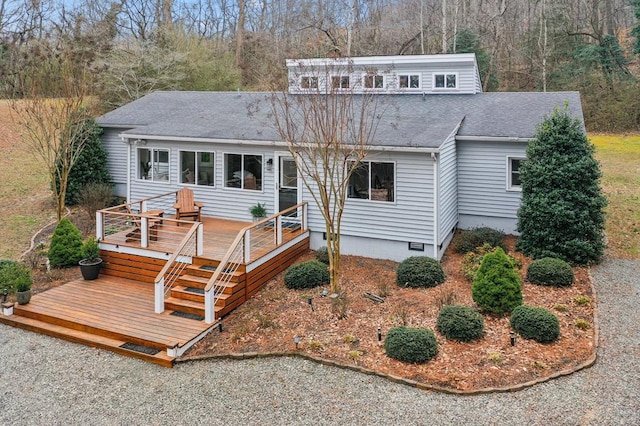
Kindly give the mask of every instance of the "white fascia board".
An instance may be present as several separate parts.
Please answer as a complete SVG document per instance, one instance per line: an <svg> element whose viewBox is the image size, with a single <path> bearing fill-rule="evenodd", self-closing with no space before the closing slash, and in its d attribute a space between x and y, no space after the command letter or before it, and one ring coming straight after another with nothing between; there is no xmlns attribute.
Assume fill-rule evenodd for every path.
<svg viewBox="0 0 640 426"><path fill-rule="evenodd" d="M262 140L248 140L228 139L206 138L184 137L162 136L138 134L122 134L118 135L124 140L129 139L138 139L164 141L179 142L221 143L219 144L250 146L267 146L288 148L289 144L284 141ZM389 152L420 152L424 153L439 152L439 148L411 146L395 146L371 145L367 148L372 151Z"/></svg>
<svg viewBox="0 0 640 426"><path fill-rule="evenodd" d="M456 141L465 141L488 142L528 142L534 139L533 138L511 137L482 136L456 136Z"/></svg>
<svg viewBox="0 0 640 426"><path fill-rule="evenodd" d="M349 65L400 65L430 63L462 63L467 62L476 64L476 58L474 53L464 53L462 54L445 54L423 55L407 55L385 56L330 58L291 59L286 59L286 64L288 68L321 66L340 65L344 66Z"/></svg>

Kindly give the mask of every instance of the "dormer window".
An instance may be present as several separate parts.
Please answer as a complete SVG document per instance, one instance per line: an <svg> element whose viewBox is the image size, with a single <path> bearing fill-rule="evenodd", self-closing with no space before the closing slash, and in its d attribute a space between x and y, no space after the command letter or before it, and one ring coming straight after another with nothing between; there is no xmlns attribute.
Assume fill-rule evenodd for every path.
<svg viewBox="0 0 640 426"><path fill-rule="evenodd" d="M318 77L316 76L302 76L301 79L300 83L300 87L303 89L317 89L318 87Z"/></svg>
<svg viewBox="0 0 640 426"><path fill-rule="evenodd" d="M384 87L384 77L381 75L365 75L364 78L364 88L367 89L383 89Z"/></svg>
<svg viewBox="0 0 640 426"><path fill-rule="evenodd" d="M348 89L350 86L350 80L349 76L333 76L331 77L332 87L334 89Z"/></svg>
<svg viewBox="0 0 640 426"><path fill-rule="evenodd" d="M458 73L437 73L433 75L433 89L458 89Z"/></svg>
<svg viewBox="0 0 640 426"><path fill-rule="evenodd" d="M399 87L402 89L420 89L420 76L417 74L400 74L399 77Z"/></svg>

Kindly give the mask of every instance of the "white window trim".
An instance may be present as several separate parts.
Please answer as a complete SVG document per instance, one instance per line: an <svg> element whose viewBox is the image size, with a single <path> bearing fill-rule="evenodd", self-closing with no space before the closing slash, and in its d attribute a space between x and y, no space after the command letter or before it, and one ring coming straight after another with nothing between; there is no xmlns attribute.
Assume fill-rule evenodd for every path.
<svg viewBox="0 0 640 426"><path fill-rule="evenodd" d="M144 146L142 147L138 146L136 150L135 180L140 182L156 184L167 185L171 183L171 148L157 148ZM167 164L167 180L153 180L153 151L166 151L168 156L168 163L158 163L163 164ZM139 177L139 170L141 161L140 158L140 150L145 149L150 151L151 162L151 166L150 170L152 179L143 179Z"/></svg>
<svg viewBox="0 0 640 426"><path fill-rule="evenodd" d="M387 83L386 77L382 74L376 73L364 73L361 79L362 89L368 91L382 91L386 89ZM382 81L382 86L381 88L373 87L370 88L366 87L366 77L370 77L368 76L374 77L374 81L373 82L375 87L375 77L382 77L383 83Z"/></svg>
<svg viewBox="0 0 640 426"><path fill-rule="evenodd" d="M516 156L506 156L506 169L507 173L506 178L506 190L510 192L522 192L522 186L516 186L512 184L512 160L521 160L521 161L526 159L526 157Z"/></svg>
<svg viewBox="0 0 640 426"><path fill-rule="evenodd" d="M440 71L432 73L432 90L437 91L450 91L459 90L459 72L451 71ZM450 88L446 87L446 79L447 75L454 75L456 80L456 84L455 88ZM436 76L438 76L443 74L444 78L445 87L440 88L436 87Z"/></svg>
<svg viewBox="0 0 640 426"><path fill-rule="evenodd" d="M423 85L422 79L422 74L418 72L401 72L397 73L397 87L399 90L406 91L416 90L416 91L421 89ZM410 85L412 75L413 76L417 76L418 78L418 86L417 88L407 87L401 87L400 85L400 81L402 76L407 76L409 87Z"/></svg>
<svg viewBox="0 0 640 426"><path fill-rule="evenodd" d="M314 91L319 89L320 85L320 80L318 76L310 75L301 75L300 78L299 82L299 86L300 90L305 91ZM316 80L316 87L303 87L302 83L304 79L313 79L315 78Z"/></svg>
<svg viewBox="0 0 640 426"><path fill-rule="evenodd" d="M216 177L216 160L217 156L215 151L180 149L178 153L177 181L179 185L184 186L193 186L201 188L215 188L217 180ZM181 156L183 152L192 152L196 154L196 169L197 169L197 162L198 154L203 153L208 153L213 155L213 175L212 177L213 181L213 185L201 185L197 184L198 178L199 170L196 171L195 183L182 182L181 160Z"/></svg>
<svg viewBox="0 0 640 426"><path fill-rule="evenodd" d="M265 189L264 180L264 174L265 170L264 163L264 154L245 153L231 152L223 152L221 157L223 165L222 168L222 182L220 187L224 190L235 191L240 191L248 193L264 193ZM261 157L261 162L263 166L261 169L261 177L262 187L260 190L254 189L244 189L244 180L241 181L241 187L230 187L226 185L227 167L227 163L225 159L226 155L240 155L243 157L241 162L242 166L241 172L245 171L244 170L244 156L250 155L251 156L257 156Z"/></svg>
<svg viewBox="0 0 640 426"><path fill-rule="evenodd" d="M365 163L369 163L369 174L368 178L369 186L369 198L367 199L360 198L354 197L349 197L347 193L346 200L350 202L365 203L374 203L382 205L396 205L398 200L397 173L397 162L395 161L364 160L360 160L360 164ZM378 163L393 164L394 169L393 178L394 185L393 189L394 193L394 197L393 201L371 200L371 168L370 163Z"/></svg>

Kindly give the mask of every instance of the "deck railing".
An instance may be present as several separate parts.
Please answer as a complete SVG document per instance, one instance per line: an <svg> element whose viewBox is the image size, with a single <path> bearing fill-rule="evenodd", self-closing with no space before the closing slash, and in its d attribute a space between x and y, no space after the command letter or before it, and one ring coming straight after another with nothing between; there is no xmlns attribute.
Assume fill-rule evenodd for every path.
<svg viewBox="0 0 640 426"><path fill-rule="evenodd" d="M205 287L204 297L205 303L205 322L211 323L215 322L215 306L217 301L222 295L241 265L246 265L282 245L286 238L286 234L295 232L299 230L303 232L307 230L307 203L303 202L257 222L240 230L236 237Z"/></svg>
<svg viewBox="0 0 640 426"><path fill-rule="evenodd" d="M177 250L194 222L175 219L169 215L175 215L174 205L176 198L176 191L163 194L131 203L127 203L101 210L96 213L96 236L99 241L116 244L123 243L137 245L141 248L149 248L155 242L159 242L160 251L173 253Z"/></svg>

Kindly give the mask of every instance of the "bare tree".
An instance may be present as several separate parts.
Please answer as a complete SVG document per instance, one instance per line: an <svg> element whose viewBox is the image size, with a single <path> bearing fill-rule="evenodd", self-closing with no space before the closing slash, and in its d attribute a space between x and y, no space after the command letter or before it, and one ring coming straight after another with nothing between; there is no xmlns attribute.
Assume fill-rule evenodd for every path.
<svg viewBox="0 0 640 426"><path fill-rule="evenodd" d="M358 87L343 87L344 80L336 86L332 76L340 72L336 67L328 66L321 70L305 70L303 75L310 78L304 94L274 93L271 98L276 127L282 138L287 143L305 186L312 196L324 220L329 260L331 291L340 295L342 290L340 280L340 255L341 221L347 197L350 178L367 154L381 116L378 110L376 96L366 92L357 95Z"/></svg>
<svg viewBox="0 0 640 426"><path fill-rule="evenodd" d="M31 70L32 76L28 80L29 86L22 91L27 95L22 99L11 101L11 108L19 125L23 139L37 159L41 161L47 171L56 204L56 210L58 221L63 217L68 179L71 170L81 153L89 136L83 123L90 115L85 105L86 85L86 74L80 74L74 66L71 55L62 52L57 55L58 61L50 60L43 62L38 70ZM62 96L54 98L46 97L49 86L47 81L53 75L61 79L58 85L63 91Z"/></svg>

